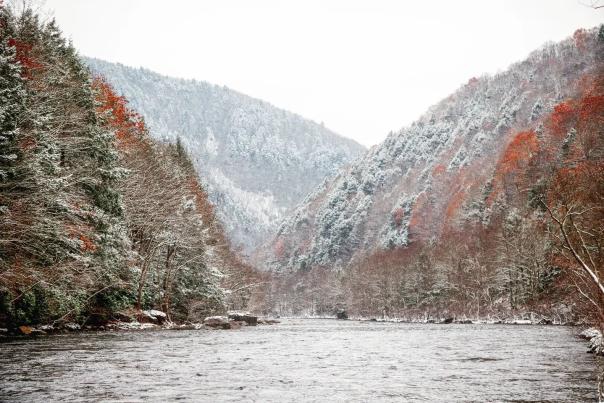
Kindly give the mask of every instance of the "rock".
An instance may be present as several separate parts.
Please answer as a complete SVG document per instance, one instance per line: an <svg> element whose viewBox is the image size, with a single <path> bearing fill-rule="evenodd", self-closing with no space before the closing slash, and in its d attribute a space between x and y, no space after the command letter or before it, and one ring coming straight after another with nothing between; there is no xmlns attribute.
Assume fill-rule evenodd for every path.
<svg viewBox="0 0 604 403"><path fill-rule="evenodd" d="M8 335L8 329L6 328L0 328L0 336L3 336Z"/></svg>
<svg viewBox="0 0 604 403"><path fill-rule="evenodd" d="M173 325L168 327L168 329L175 330L195 330L199 329L194 325L196 324L188 323L184 323L186 324L177 325Z"/></svg>
<svg viewBox="0 0 604 403"><path fill-rule="evenodd" d="M63 326L63 328L69 331L77 331L81 330L81 329L80 325L72 322L68 322L70 323L65 323Z"/></svg>
<svg viewBox="0 0 604 403"><path fill-rule="evenodd" d="M453 323L454 319L454 318L450 317L452 318L446 318L439 323L445 324L449 324Z"/></svg>
<svg viewBox="0 0 604 403"><path fill-rule="evenodd" d="M455 323L462 324L473 324L473 321L468 319L462 319L464 320L459 320Z"/></svg>
<svg viewBox="0 0 604 403"><path fill-rule="evenodd" d="M518 319L520 320L516 320L512 321L512 324L517 325L531 325L532 323L532 321L530 320Z"/></svg>
<svg viewBox="0 0 604 403"><path fill-rule="evenodd" d="M343 309L341 309L336 312L336 318L340 320L347 320L348 318L347 312Z"/></svg>
<svg viewBox="0 0 604 403"><path fill-rule="evenodd" d="M258 319L258 324L269 325L277 324L281 322L279 321L274 319L260 318L262 319Z"/></svg>
<svg viewBox="0 0 604 403"><path fill-rule="evenodd" d="M140 330L157 329L159 325L152 323L142 323L135 321L133 322L118 322L114 325L115 329L124 330Z"/></svg>
<svg viewBox="0 0 604 403"><path fill-rule="evenodd" d="M229 313L228 318L229 319L235 321L241 321L246 322L247 325L252 326L256 326L258 323L258 317L247 313L242 313L232 312L234 313Z"/></svg>
<svg viewBox="0 0 604 403"><path fill-rule="evenodd" d="M48 334L43 330L33 328L30 334L30 335L35 336L44 335Z"/></svg>
<svg viewBox="0 0 604 403"><path fill-rule="evenodd" d="M113 319L121 322L125 322L127 323L135 321L135 317L132 315L125 312L114 312L112 316L113 316Z"/></svg>
<svg viewBox="0 0 604 403"><path fill-rule="evenodd" d="M156 309L151 309L147 311L144 311L148 313L148 314L156 318L157 318L157 320L161 322L169 319L165 312L159 311Z"/></svg>
<svg viewBox="0 0 604 403"><path fill-rule="evenodd" d="M598 329L594 328L590 328L583 331L579 336L588 340L589 340L589 352L599 355L604 355L604 339L602 333Z"/></svg>
<svg viewBox="0 0 604 403"><path fill-rule="evenodd" d="M580 337L584 339L589 340L599 335L600 333L597 329L592 327L585 330L580 333L579 336Z"/></svg>
<svg viewBox="0 0 604 403"><path fill-rule="evenodd" d="M59 329L56 329L53 325L49 324L45 325L42 325L37 328L47 333L52 333L57 331Z"/></svg>
<svg viewBox="0 0 604 403"><path fill-rule="evenodd" d="M552 325L553 323L554 322L550 319L543 318L537 323L540 325Z"/></svg>
<svg viewBox="0 0 604 403"><path fill-rule="evenodd" d="M167 321L167 314L161 311L157 310L150 309L152 310L144 310L139 312L137 317L138 322L142 323L161 324Z"/></svg>
<svg viewBox="0 0 604 403"><path fill-rule="evenodd" d="M34 329L32 327L23 325L17 328L18 333L22 335L30 335Z"/></svg>
<svg viewBox="0 0 604 403"><path fill-rule="evenodd" d="M211 316L213 317L209 317L205 318L203 322L205 326L207 326L213 328L230 329L231 327L228 318L223 316Z"/></svg>
<svg viewBox="0 0 604 403"><path fill-rule="evenodd" d="M167 321L167 314L161 311L152 309L150 310L146 310L141 312L144 316L144 317L149 319L151 321L146 323L156 323L161 324Z"/></svg>
<svg viewBox="0 0 604 403"><path fill-rule="evenodd" d="M137 316L137 322L142 323L156 323L158 322L157 318L149 314L148 311L141 311Z"/></svg>

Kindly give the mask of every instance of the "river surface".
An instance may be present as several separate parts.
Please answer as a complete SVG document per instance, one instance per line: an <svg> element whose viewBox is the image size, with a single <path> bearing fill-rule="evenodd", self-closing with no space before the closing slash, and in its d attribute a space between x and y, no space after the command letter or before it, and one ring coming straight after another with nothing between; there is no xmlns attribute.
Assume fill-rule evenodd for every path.
<svg viewBox="0 0 604 403"><path fill-rule="evenodd" d="M557 401L580 402L597 400L597 380L594 356L586 354L587 344L574 336L578 329L564 327L485 325L435 325L300 319L283 321L280 325L251 327L230 331L160 331L79 333L0 343L0 401L205 401L209 402L232 401L282 402L325 401Z"/></svg>

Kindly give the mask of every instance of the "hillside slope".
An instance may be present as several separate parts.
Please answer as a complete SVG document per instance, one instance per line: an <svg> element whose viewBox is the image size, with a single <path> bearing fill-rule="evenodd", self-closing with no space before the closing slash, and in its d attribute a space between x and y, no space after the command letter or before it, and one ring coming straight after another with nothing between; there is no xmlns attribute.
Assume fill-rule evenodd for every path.
<svg viewBox="0 0 604 403"><path fill-rule="evenodd" d="M322 126L299 116L229 89L204 82L166 77L144 69L136 69L95 59L84 59L95 73L103 75L119 92L128 98L131 104L144 118L152 136L157 139L174 143L178 138L191 155L196 169L203 183L207 186L211 201L217 205L217 214L224 224L226 232L234 244L250 251L273 234L279 222L314 188L326 178L336 173L338 169L364 152L364 148L353 141L339 136Z"/></svg>
<svg viewBox="0 0 604 403"><path fill-rule="evenodd" d="M391 135L381 144L371 149L361 160L340 172L336 178L316 189L279 228L277 235L269 245L259 251L256 261L273 269L296 269L323 266L340 269L352 261L378 251L405 247L417 240L438 241L446 230L462 226L469 221L487 224L498 205L496 191L493 187L498 161L520 130L538 130L542 121L561 101L577 94L588 77L596 75L601 67L602 42L596 29L589 31L578 30L574 37L557 44L549 44L534 52L525 60L496 75L470 79L466 85L428 110L419 120Z"/></svg>
<svg viewBox="0 0 604 403"><path fill-rule="evenodd" d="M28 7L18 12L0 5L0 328L16 328L21 325L74 321L83 325L104 326L110 321L149 308L160 309L172 320L201 320L207 315L231 308L244 309L255 288L245 286L255 275L229 247L213 209L183 147L163 144L151 139L140 116L103 80L93 79L74 48L64 40L54 21L44 22Z"/></svg>

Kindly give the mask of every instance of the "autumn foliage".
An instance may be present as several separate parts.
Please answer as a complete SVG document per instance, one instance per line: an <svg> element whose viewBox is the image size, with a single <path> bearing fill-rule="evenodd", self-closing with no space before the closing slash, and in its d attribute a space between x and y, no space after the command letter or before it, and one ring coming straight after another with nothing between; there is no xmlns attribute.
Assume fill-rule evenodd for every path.
<svg viewBox="0 0 604 403"><path fill-rule="evenodd" d="M32 70L38 69L42 67L41 63L36 61L31 54L33 47L32 45L23 41L11 37L8 41L8 45L14 47L16 52L16 57L21 66L21 73L24 78L31 78Z"/></svg>
<svg viewBox="0 0 604 403"><path fill-rule="evenodd" d="M98 103L97 112L103 116L107 116L109 127L113 129L120 146L126 147L130 146L136 141L136 137L141 135L147 131L142 116L128 107L126 99L122 96L117 95L114 89L101 77L96 77L93 81L93 88L96 92L96 99Z"/></svg>
<svg viewBox="0 0 604 403"><path fill-rule="evenodd" d="M565 136L571 125L576 117L575 110L570 100L556 105L548 123L552 134L558 137L562 137Z"/></svg>
<svg viewBox="0 0 604 403"><path fill-rule="evenodd" d="M504 175L522 169L534 154L540 148L534 131L519 132L512 140L504 152L500 160L497 170L497 174Z"/></svg>

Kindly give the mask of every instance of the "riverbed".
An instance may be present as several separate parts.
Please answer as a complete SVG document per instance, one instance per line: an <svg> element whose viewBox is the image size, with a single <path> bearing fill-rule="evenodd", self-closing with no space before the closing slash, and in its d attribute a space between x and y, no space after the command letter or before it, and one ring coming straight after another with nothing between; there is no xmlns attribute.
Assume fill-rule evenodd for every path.
<svg viewBox="0 0 604 403"><path fill-rule="evenodd" d="M239 330L165 331L77 333L11 341L0 343L0 401L205 401L210 402L233 401L280 402L322 401L563 401L574 402L597 401L597 376L594 356L586 354L587 344L575 337L576 328L548 326L410 324L327 320L292 319L275 326L248 327Z"/></svg>

